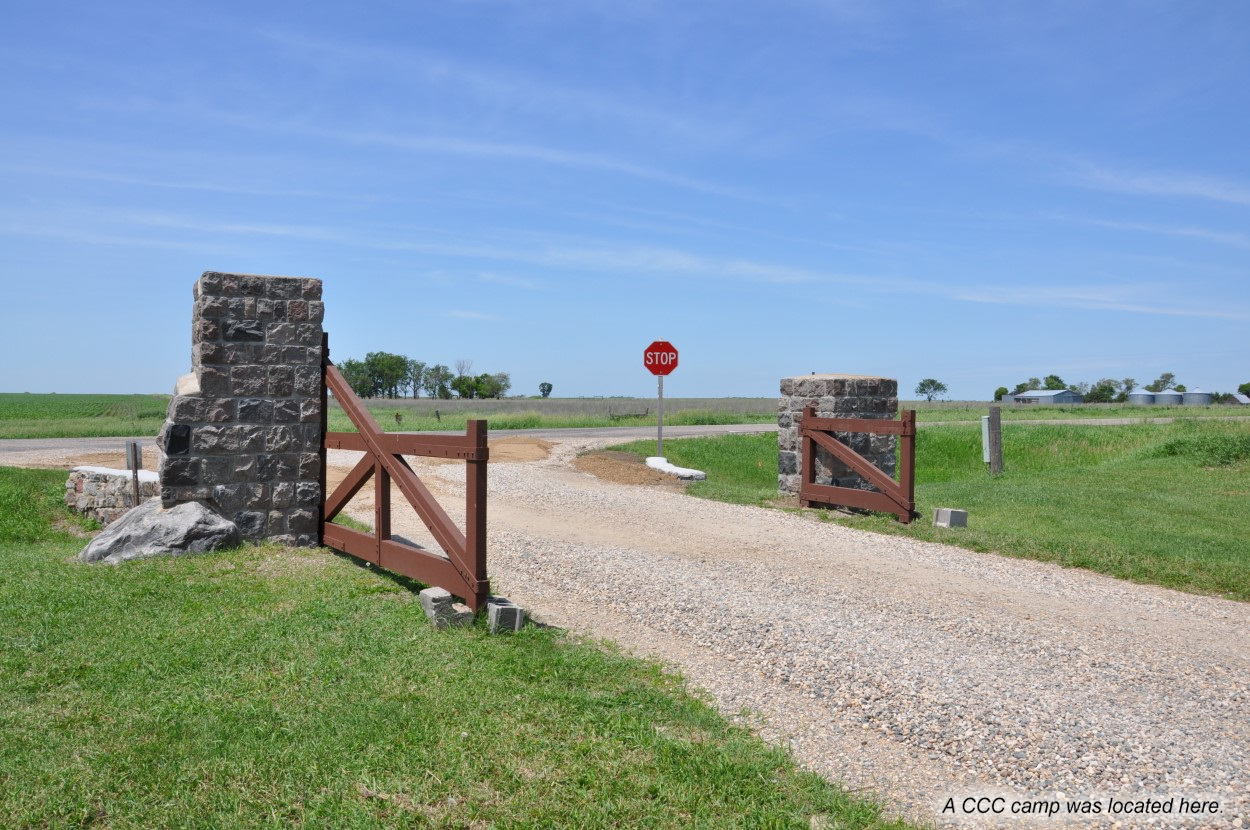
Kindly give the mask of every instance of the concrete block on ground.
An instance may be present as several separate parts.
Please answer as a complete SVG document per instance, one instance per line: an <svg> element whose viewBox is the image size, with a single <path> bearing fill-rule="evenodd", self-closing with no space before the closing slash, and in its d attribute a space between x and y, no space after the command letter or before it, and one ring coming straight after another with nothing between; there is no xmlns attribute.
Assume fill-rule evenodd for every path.
<svg viewBox="0 0 1250 830"><path fill-rule="evenodd" d="M491 634L519 631L525 624L525 613L523 609L503 597L489 597L487 604L488 627Z"/></svg>
<svg viewBox="0 0 1250 830"><path fill-rule="evenodd" d="M419 600L423 610L432 625L439 629L455 626L465 625L471 622L473 617L472 611L464 604L455 602L450 592L442 588L432 587L419 592Z"/></svg>
<svg viewBox="0 0 1250 830"><path fill-rule="evenodd" d="M934 514L934 526L947 528L956 527L967 527L967 522L968 516L967 511L953 508L936 508Z"/></svg>

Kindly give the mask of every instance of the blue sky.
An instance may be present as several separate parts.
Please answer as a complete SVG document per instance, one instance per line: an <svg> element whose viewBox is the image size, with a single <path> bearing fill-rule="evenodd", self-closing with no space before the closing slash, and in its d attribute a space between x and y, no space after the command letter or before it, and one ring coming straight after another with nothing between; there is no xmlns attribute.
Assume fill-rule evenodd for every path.
<svg viewBox="0 0 1250 830"><path fill-rule="evenodd" d="M1234 2L655 2L434 2L68 3L6 1L0 31L0 351L0 391L167 391L188 367L192 283L206 270L322 277L333 355L339 359L381 349L448 365L471 358L476 372L510 371L517 394L551 381L556 396L655 394L641 354L652 339L669 339L682 353L668 396L775 395L782 376L828 371L895 376L906 391L926 376L946 381L952 398L987 399L996 387L1055 372L1070 382L1130 376L1145 384L1167 370L1187 385L1226 391L1250 379L1250 3Z"/></svg>

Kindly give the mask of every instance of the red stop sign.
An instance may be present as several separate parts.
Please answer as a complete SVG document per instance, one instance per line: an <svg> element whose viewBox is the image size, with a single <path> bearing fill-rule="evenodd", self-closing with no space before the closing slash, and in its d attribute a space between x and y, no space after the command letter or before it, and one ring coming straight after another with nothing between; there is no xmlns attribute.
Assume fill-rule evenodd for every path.
<svg viewBox="0 0 1250 830"><path fill-rule="evenodd" d="M667 341L655 341L644 350L644 365L652 374L662 376L670 374L678 365L678 351Z"/></svg>

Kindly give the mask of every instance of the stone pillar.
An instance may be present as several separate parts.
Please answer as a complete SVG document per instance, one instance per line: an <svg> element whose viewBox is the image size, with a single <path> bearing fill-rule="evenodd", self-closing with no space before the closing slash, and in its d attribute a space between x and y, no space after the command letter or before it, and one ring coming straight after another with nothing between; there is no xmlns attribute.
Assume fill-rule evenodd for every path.
<svg viewBox="0 0 1250 830"><path fill-rule="evenodd" d="M897 380L882 377L842 374L811 374L781 379L778 413L779 491L791 494L798 494L802 464L802 442L798 436L803 407L814 406L817 417L836 417L894 419L898 411ZM896 437L840 432L834 434L837 439L868 459L884 472L894 476ZM860 489L873 489L871 485L823 449L817 448L815 463L816 483Z"/></svg>
<svg viewBox="0 0 1250 830"><path fill-rule="evenodd" d="M321 280L205 272L194 287L192 373L180 378L158 441L164 454L160 468L161 496L164 507L200 500L236 524L245 540L307 546L318 544L320 489L322 319Z"/></svg>

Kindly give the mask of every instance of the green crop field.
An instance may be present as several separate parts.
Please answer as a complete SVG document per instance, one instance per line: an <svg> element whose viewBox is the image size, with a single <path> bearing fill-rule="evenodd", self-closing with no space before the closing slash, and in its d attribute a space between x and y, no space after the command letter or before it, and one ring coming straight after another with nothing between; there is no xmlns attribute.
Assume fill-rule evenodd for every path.
<svg viewBox="0 0 1250 830"><path fill-rule="evenodd" d="M920 518L907 526L881 515L820 514L847 526L954 544L975 550L1043 560L1193 592L1217 594L1244 601L1250 600L1250 541L1246 521L1250 492L1250 422L1188 420L1167 425L1085 426L1067 424L1003 425L1004 473L991 479L981 461L980 430L974 426L933 426L918 430L916 496ZM673 463L707 471L709 480L689 485L688 494L737 503L768 505L776 503L777 446L774 434L667 440L664 453ZM969 528L941 529L931 526L935 507L954 507L969 510ZM646 456L654 453L654 441L638 441L612 448Z"/></svg>
<svg viewBox="0 0 1250 830"><path fill-rule="evenodd" d="M490 636L482 626L434 632L425 620L411 583L325 551L265 547L113 566L87 566L72 557L86 542L72 532L81 525L60 504L64 473L0 468L0 788L0 827L318 827L351 828L428 827L794 827L884 828L906 826L882 819L876 806L796 767L791 757L724 719L658 667L533 625L514 635Z"/></svg>
<svg viewBox="0 0 1250 830"><path fill-rule="evenodd" d="M488 419L490 430L585 428L598 427L655 426L656 422L654 401L648 414L643 414L645 406L622 408L612 412L589 410L578 413L575 408L552 405L543 406L537 401L505 401L525 406L493 409L481 405L488 402L470 400L460 402L463 406L452 408L428 407L414 408L398 405L393 401L370 401L365 404L384 430L392 432L433 431L464 431L467 419ZM761 413L730 408L718 409L714 399L694 402L702 407L670 409L666 400L665 424L670 426L759 423L775 423L775 412ZM341 408L332 403L328 415L328 428L332 431L356 431Z"/></svg>
<svg viewBox="0 0 1250 830"><path fill-rule="evenodd" d="M391 399L367 399L365 403L384 430L398 432L433 431L463 431L466 419L486 418L492 430L629 426L649 426L656 422L656 399L650 398L607 397L603 398L516 398L477 400ZM0 438L112 437L156 435L164 421L169 395L113 395L0 393ZM1080 406L1004 406L1003 420L1059 420L1083 418L1216 418L1250 414L1236 407L1142 407L1119 405L1088 405ZM775 422L777 398L673 398L665 400L665 423L673 426ZM988 404L972 402L903 402L902 408L916 408L919 422L975 421L986 413ZM340 407L331 399L328 416L331 431L355 431Z"/></svg>
<svg viewBox="0 0 1250 830"><path fill-rule="evenodd" d="M0 438L41 438L135 436L155 435L163 422L170 398L164 395L63 394L0 393Z"/></svg>

